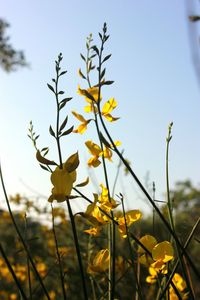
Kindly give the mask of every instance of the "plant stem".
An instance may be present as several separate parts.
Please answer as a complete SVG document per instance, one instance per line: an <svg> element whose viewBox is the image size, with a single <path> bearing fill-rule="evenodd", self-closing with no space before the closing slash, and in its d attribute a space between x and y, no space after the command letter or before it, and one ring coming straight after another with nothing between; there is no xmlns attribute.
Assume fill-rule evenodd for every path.
<svg viewBox="0 0 200 300"><path fill-rule="evenodd" d="M60 253L59 251L57 238L55 229L54 214L53 210L53 206L51 203L52 215L52 227L53 233L55 244L57 257L58 261L59 269L61 284L62 288L63 298L65 300L67 299L65 288L64 281L63 269L61 259Z"/></svg>
<svg viewBox="0 0 200 300"><path fill-rule="evenodd" d="M1 244L0 242L0 251L2 255L2 257L3 257L10 272L19 290L21 295L24 298L22 299L28 300L28 299L25 294L25 293L22 288L20 283L16 276L14 271L7 257L2 245Z"/></svg>
<svg viewBox="0 0 200 300"><path fill-rule="evenodd" d="M74 241L76 249L77 256L80 270L82 281L82 285L83 289L84 297L85 300L88 300L88 298L86 284L85 276L83 268L82 260L81 255L80 248L79 244L78 239L74 218L70 204L69 199L66 199L66 201L70 218L73 233Z"/></svg>
<svg viewBox="0 0 200 300"><path fill-rule="evenodd" d="M39 281L42 288L48 300L50 300L50 298L47 290L45 286L44 285L39 273L36 268L36 267L32 258L29 250L25 242L19 229L17 225L11 209L7 194L4 183L3 176L1 168L1 164L0 166L0 176L3 190L7 205L11 219L13 223L15 229L24 248L26 252L31 264L34 271L38 280Z"/></svg>
<svg viewBox="0 0 200 300"><path fill-rule="evenodd" d="M170 123L168 129L168 135L166 139L167 143L166 152L166 177L167 195L167 203L169 219L171 228L173 232L174 234L175 232L175 228L172 211L173 210L172 203L170 195L169 180L169 148L170 142L172 138L171 131L173 124L174 123ZM189 279L188 278L186 270L185 262L182 255L181 254L181 250L178 244L176 239L174 239L177 252L181 265L184 276L184 278L186 282L192 299L194 299L193 291L192 291ZM172 236L171 234L170 240L172 241Z"/></svg>

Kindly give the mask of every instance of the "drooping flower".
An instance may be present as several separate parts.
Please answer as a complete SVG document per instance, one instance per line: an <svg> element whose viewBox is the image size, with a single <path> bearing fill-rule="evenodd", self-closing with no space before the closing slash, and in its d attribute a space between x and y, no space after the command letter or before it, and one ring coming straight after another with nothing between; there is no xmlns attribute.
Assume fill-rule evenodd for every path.
<svg viewBox="0 0 200 300"><path fill-rule="evenodd" d="M78 85L78 94L82 96L85 96L85 100L89 103L90 103L92 102L91 98L89 98L88 94L90 94L94 99L96 103L98 101L99 89L98 87L93 87L86 89L82 89L81 90L80 85Z"/></svg>
<svg viewBox="0 0 200 300"><path fill-rule="evenodd" d="M57 200L58 202L62 202L66 200L66 197L69 197L71 193L73 186L73 184L76 180L76 170L75 170L78 166L79 162L78 153L75 153L68 158L66 162L62 165L62 170L58 165L56 168L52 173L51 176L51 181L54 187L52 189L52 193L48 200L49 202L53 202L53 200Z"/></svg>
<svg viewBox="0 0 200 300"><path fill-rule="evenodd" d="M180 274L176 273L175 273L172 279L173 282L176 287L180 293L181 294L181 298L184 300L188 299L188 293L185 293L184 291L186 288L186 283L185 281ZM169 293L170 299L171 300L177 300L179 299L172 285L170 285Z"/></svg>
<svg viewBox="0 0 200 300"><path fill-rule="evenodd" d="M89 151L92 155L92 156L88 161L88 166L98 167L101 163L101 160L100 162L99 158L102 154L102 150L101 149L98 145L94 143L90 140L89 140L85 142L85 144L87 147Z"/></svg>
<svg viewBox="0 0 200 300"><path fill-rule="evenodd" d="M94 273L98 273L105 272L109 267L110 257L110 253L108 249L101 249L96 255L92 261L89 265L87 271L87 272L91 274Z"/></svg>
<svg viewBox="0 0 200 300"><path fill-rule="evenodd" d="M118 117L113 117L110 113L116 108L117 104L116 100L113 98L109 99L103 106L102 110L102 114L107 120L111 122L115 121L119 119Z"/></svg>
<svg viewBox="0 0 200 300"><path fill-rule="evenodd" d="M154 247L157 243L157 240L152 236L150 235L146 235L139 239L139 241L151 254ZM151 256L140 246L139 245L138 252L138 253L142 255L139 258L140 263L144 265L148 266L152 263L154 262Z"/></svg>
<svg viewBox="0 0 200 300"><path fill-rule="evenodd" d="M98 226L96 227L91 227L90 229L84 230L84 232L90 235L95 236L99 236L101 229L102 228Z"/></svg>
<svg viewBox="0 0 200 300"><path fill-rule="evenodd" d="M161 270L165 264L169 261L173 259L174 255L173 247L172 246L170 242L166 241L165 241L158 243L154 237L150 235L146 235L141 238L140 237L140 241L144 246L151 254L151 257L140 245L137 252L143 255L140 256L140 262L148 266L151 264L154 268L159 269Z"/></svg>
<svg viewBox="0 0 200 300"><path fill-rule="evenodd" d="M109 199L108 190L103 184L100 184L100 186L102 190L101 194L98 199L99 200L100 208L106 212L109 213L110 211L118 206L118 204L111 196Z"/></svg>
<svg viewBox="0 0 200 300"><path fill-rule="evenodd" d="M173 259L174 255L173 247L172 247L171 243L167 241L162 241L164 242L159 243L155 246L154 247L152 251L152 256L155 262L156 261L161 261L165 263Z"/></svg>
<svg viewBox="0 0 200 300"><path fill-rule="evenodd" d="M118 224L118 229L122 237L125 238L127 237L127 233L126 226L129 227L135 222L139 220L142 216L142 213L138 210L131 210L125 213L125 217L123 216L122 216L117 219L119 226Z"/></svg>
<svg viewBox="0 0 200 300"><path fill-rule="evenodd" d="M92 119L87 120L81 115L77 113L74 111L72 111L72 114L82 123L76 128L78 129L73 130L73 132L82 134L86 131L88 123L89 124L91 120Z"/></svg>
<svg viewBox="0 0 200 300"><path fill-rule="evenodd" d="M48 201L51 202L54 200L58 200L56 201L61 202L65 201L66 197L66 196L70 196L72 189L74 181L75 183L76 177L76 171L70 172L72 173L67 172L64 168L62 169L61 169L58 167L57 166L55 170L51 175L51 181L54 187L53 187L51 196L49 197Z"/></svg>

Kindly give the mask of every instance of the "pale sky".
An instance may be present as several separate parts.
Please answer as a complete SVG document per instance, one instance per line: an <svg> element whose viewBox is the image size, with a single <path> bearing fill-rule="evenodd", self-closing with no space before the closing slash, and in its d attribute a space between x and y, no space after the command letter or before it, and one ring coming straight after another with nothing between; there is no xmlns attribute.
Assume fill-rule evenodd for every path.
<svg viewBox="0 0 200 300"><path fill-rule="evenodd" d="M7 33L11 38L11 42L16 49L23 49L31 68L24 69L8 74L0 70L1 83L0 88L0 157L8 194L19 192L28 196L34 194L26 185L48 197L52 188L48 174L39 167L35 158L35 153L26 132L31 119L39 136L39 147L50 146L52 158L57 158L53 139L48 134L49 124L55 125L55 101L46 85L54 75L54 61L60 52L64 53L63 68L69 71L63 78L62 87L73 99L67 107L66 113L69 117L69 125L79 125L71 113L71 109L83 114L84 99L77 95L77 86L87 87L77 74L78 67L83 67L79 52L85 53L85 39L92 32L95 43L99 43L98 34L104 22L107 22L110 38L105 49L105 54L113 53L107 65L107 78L116 82L104 90L104 100L114 97L118 102L118 107L112 115L121 116L119 121L108 125L114 139L121 140L125 155L131 162L134 170L143 183L148 172L150 185L155 180L157 192L157 198L161 199L166 189L165 178L165 155L167 127L170 122L174 121L173 136L170 148L170 180L172 188L176 181L190 179L196 184L200 182L199 178L200 154L199 124L200 102L200 92L191 57L191 52L188 35L188 21L185 2L181 0L171 1L140 1L132 0L88 1L76 0L72 1L0 0L1 10L0 18L5 18L11 26ZM78 173L79 182L87 176L86 162L89 156L83 143L90 138L97 142L94 131L89 129L83 136L72 135L64 140L62 145L63 155L67 157L79 149L81 164ZM122 172L121 179L116 192L126 191L128 206L132 208L140 208L144 210L148 207L138 194L136 186L130 178L124 177ZM117 158L110 169L110 179L112 183L118 160ZM98 171L97 176L99 183L104 182L103 175ZM87 191L90 195L95 191L91 184ZM3 194L0 190L0 198L3 199ZM197 29L198 24L192 24ZM200 7L196 4L197 12Z"/></svg>

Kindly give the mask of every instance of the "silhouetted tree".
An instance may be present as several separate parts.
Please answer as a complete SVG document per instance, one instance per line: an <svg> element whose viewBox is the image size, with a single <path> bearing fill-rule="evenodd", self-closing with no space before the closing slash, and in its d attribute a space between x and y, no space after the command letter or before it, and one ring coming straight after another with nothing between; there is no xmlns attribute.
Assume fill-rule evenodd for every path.
<svg viewBox="0 0 200 300"><path fill-rule="evenodd" d="M1 19L0 20L0 67L7 72L14 71L19 67L27 66L27 64L23 51L19 50L15 50L10 43L10 39L6 34L6 30L9 26L9 25L5 20Z"/></svg>

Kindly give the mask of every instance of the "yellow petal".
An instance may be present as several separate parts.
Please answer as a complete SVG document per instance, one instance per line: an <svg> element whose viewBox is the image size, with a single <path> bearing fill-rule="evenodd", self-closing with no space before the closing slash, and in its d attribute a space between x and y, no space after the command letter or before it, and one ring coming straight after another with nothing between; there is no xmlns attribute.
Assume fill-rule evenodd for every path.
<svg viewBox="0 0 200 300"><path fill-rule="evenodd" d="M84 107L84 111L87 113L89 113L93 111L93 107L90 103L90 105L88 105Z"/></svg>
<svg viewBox="0 0 200 300"><path fill-rule="evenodd" d="M95 156L91 157L88 161L88 166L91 167L95 167L95 168L99 166L101 163L101 162L98 158L98 156Z"/></svg>
<svg viewBox="0 0 200 300"><path fill-rule="evenodd" d="M91 228L83 231L86 233L93 236L98 236L100 234L101 228L99 227L93 227Z"/></svg>
<svg viewBox="0 0 200 300"><path fill-rule="evenodd" d="M99 251L94 258L91 264L89 265L88 270L89 273L96 273L105 272L109 267L110 258L110 254L108 249L103 249Z"/></svg>
<svg viewBox="0 0 200 300"><path fill-rule="evenodd" d="M112 161L112 158L111 160L112 156L112 150L110 148L106 147L105 147L103 151L104 158L106 158L110 161Z"/></svg>
<svg viewBox="0 0 200 300"><path fill-rule="evenodd" d="M86 93L87 92L93 97L96 102L98 101L98 97L99 89L98 87L92 87L85 90L86 89L81 89L80 86L79 84L78 89L78 94L83 95L81 96L85 96L85 100L89 103L90 103L93 101L89 98L88 97ZM100 98L101 100L101 97Z"/></svg>
<svg viewBox="0 0 200 300"><path fill-rule="evenodd" d="M76 171L74 171L70 173L65 170L67 169L60 169L58 166L53 173L51 175L51 181L53 185L52 194L49 198L48 201L51 202L54 200L58 200L56 201L61 202L65 201L66 197L69 196L70 196L72 190L73 184L73 183L76 179Z"/></svg>
<svg viewBox="0 0 200 300"><path fill-rule="evenodd" d="M102 114L105 115L109 114L117 105L117 103L115 99L113 98L112 98L106 102L103 106L102 110Z"/></svg>
<svg viewBox="0 0 200 300"><path fill-rule="evenodd" d="M82 115L77 113L74 111L72 111L72 113L79 121L83 123L87 121L86 120Z"/></svg>
<svg viewBox="0 0 200 300"><path fill-rule="evenodd" d="M125 215L126 217L126 221L128 227L129 226L133 223L137 221L141 218L142 214L139 210L132 210L128 211Z"/></svg>
<svg viewBox="0 0 200 300"><path fill-rule="evenodd" d="M81 124L74 130L73 131L74 133L78 133L82 134L86 131L87 127L87 123L83 123Z"/></svg>
<svg viewBox="0 0 200 300"><path fill-rule="evenodd" d="M165 263L173 259L174 255L173 257L174 253L173 248L170 242L166 241L159 243L153 248L152 252L152 256L155 261L160 260L164 262Z"/></svg>
<svg viewBox="0 0 200 300"><path fill-rule="evenodd" d="M119 119L119 117L114 117L110 114L104 114L104 117L110 122L111 122L115 121Z"/></svg>
<svg viewBox="0 0 200 300"><path fill-rule="evenodd" d="M183 290L186 289L186 283L184 279L182 278L180 274L176 273L175 273L172 280L173 280L173 282L179 291L181 292L185 291Z"/></svg>
<svg viewBox="0 0 200 300"><path fill-rule="evenodd" d="M95 156L100 156L102 152L100 147L96 144L94 143L90 140L89 140L85 142L85 144L88 148L90 153Z"/></svg>
<svg viewBox="0 0 200 300"><path fill-rule="evenodd" d="M152 250L157 243L157 241L153 236L149 235L146 235L144 236L139 240L150 253L152 252ZM145 253L145 250L140 246L139 245L138 252L139 253Z"/></svg>

